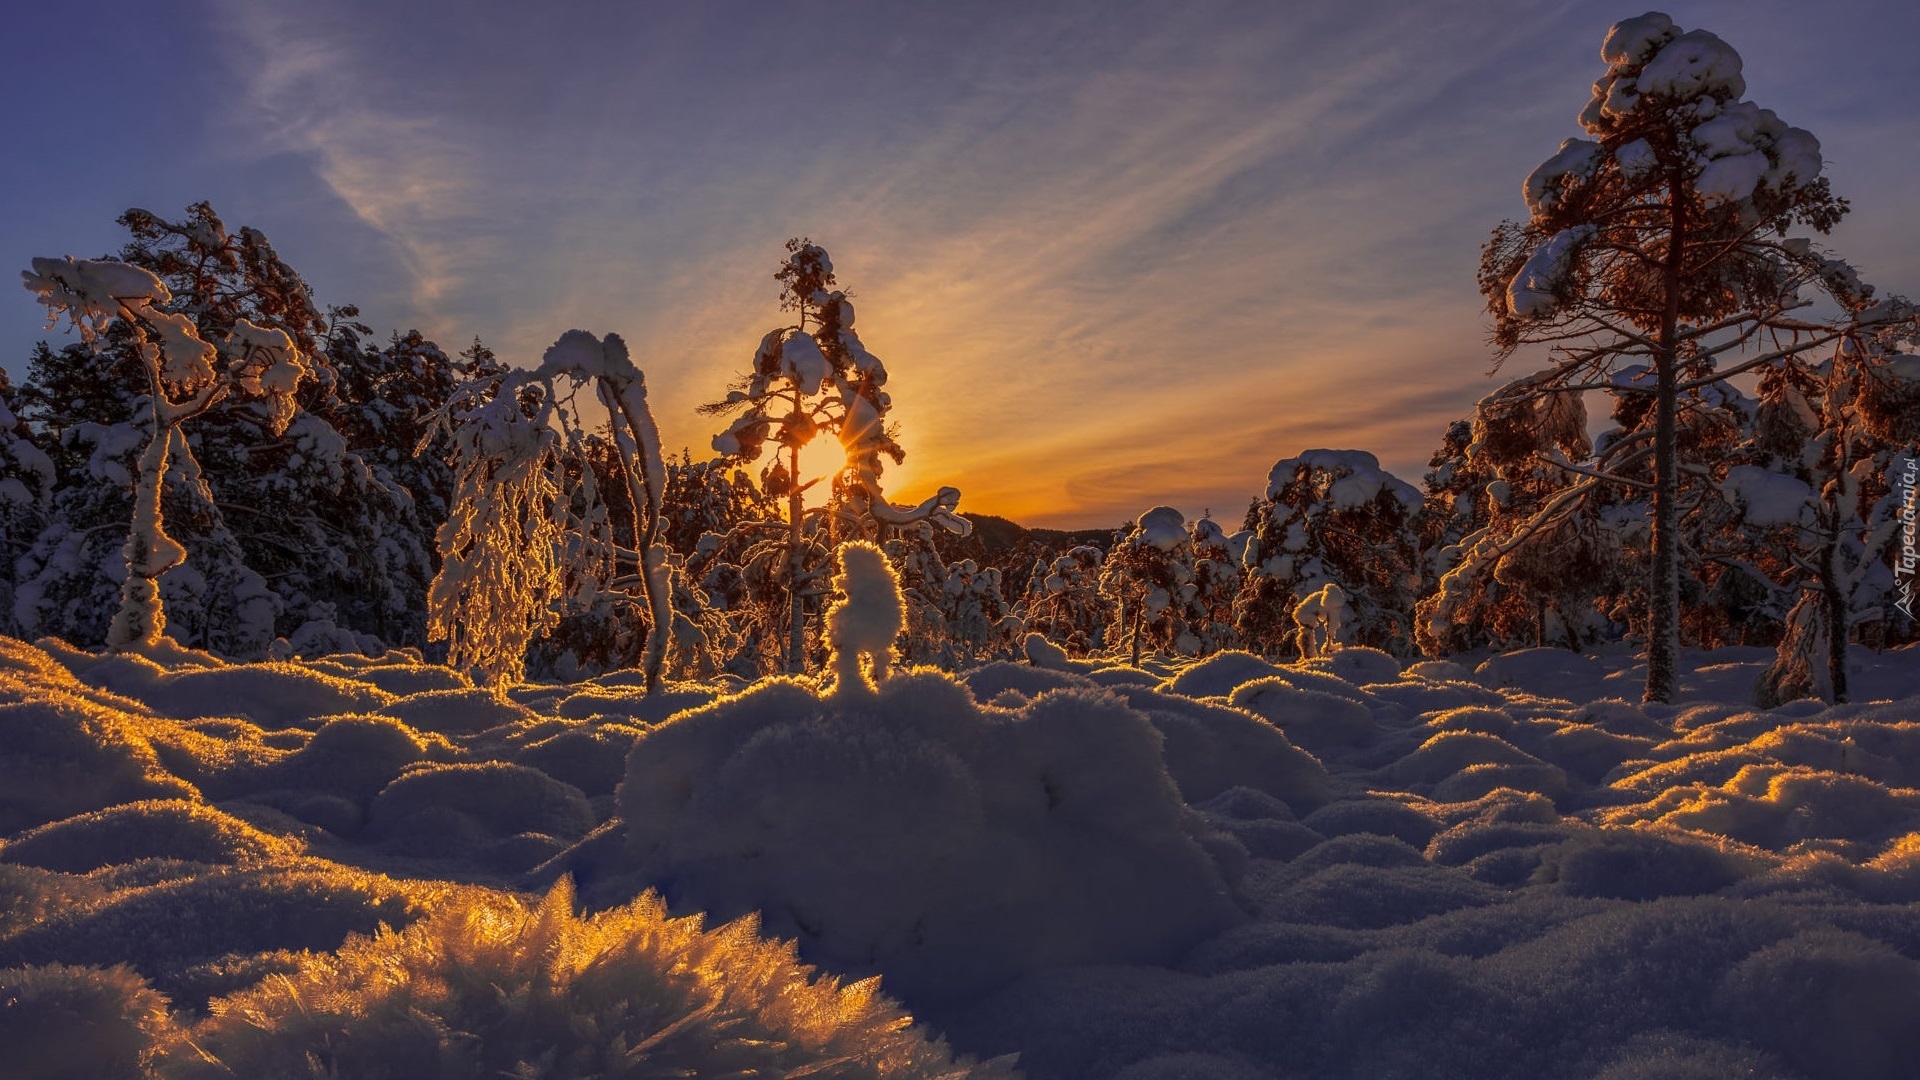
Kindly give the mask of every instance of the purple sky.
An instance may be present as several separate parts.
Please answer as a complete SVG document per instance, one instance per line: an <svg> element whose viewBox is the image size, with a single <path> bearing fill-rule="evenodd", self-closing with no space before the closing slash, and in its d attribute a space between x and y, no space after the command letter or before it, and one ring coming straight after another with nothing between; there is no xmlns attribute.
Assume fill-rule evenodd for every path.
<svg viewBox="0 0 1920 1080"><path fill-rule="evenodd" d="M104 0L85 6L15 5L0 44L14 94L0 169L0 231L7 259L108 253L122 242L112 218L131 205L170 215L208 198L231 224L261 227L325 302L356 302L379 332L417 326L455 350L478 334L508 359L527 363L568 327L620 332L636 347L668 445L703 451L715 425L691 409L718 394L781 315L772 276L787 236L807 234L831 251L869 347L887 362L908 463L888 476L901 500L953 483L967 508L1046 525L1112 525L1158 502L1236 520L1275 460L1314 446L1366 448L1415 483L1443 429L1493 386L1474 271L1479 244L1498 219L1521 215L1520 181L1576 129L1607 26L1642 9L1592 3L812 3L328 3L261 0L158 4ZM1820 137L1834 186L1856 209L1830 242L1884 290L1920 295L1920 64L1920 6L1909 1L1753 2L1667 4L1679 25L1714 30L1743 53L1750 98ZM42 314L23 290L0 306L0 362L20 376Z"/></svg>

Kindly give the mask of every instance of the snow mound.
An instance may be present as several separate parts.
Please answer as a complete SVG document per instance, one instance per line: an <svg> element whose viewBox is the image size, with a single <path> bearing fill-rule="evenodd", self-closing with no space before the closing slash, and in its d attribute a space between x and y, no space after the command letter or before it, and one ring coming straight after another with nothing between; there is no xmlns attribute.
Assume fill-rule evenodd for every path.
<svg viewBox="0 0 1920 1080"><path fill-rule="evenodd" d="M1298 812L1309 811L1331 797L1327 773L1317 758L1293 745L1281 729L1249 712L1148 689L1122 687L1112 691L1149 718L1164 740L1164 765L1188 803L1200 803L1234 787L1257 789L1283 800Z"/></svg>
<svg viewBox="0 0 1920 1080"><path fill-rule="evenodd" d="M301 727L317 715L375 711L397 700L394 695L368 684L324 674L301 665L281 662L265 662L237 666L163 672L149 687L124 691L160 714L180 719L223 716L244 716L265 728Z"/></svg>
<svg viewBox="0 0 1920 1080"><path fill-rule="evenodd" d="M142 729L139 717L108 708L80 695L59 689L41 688L31 698L0 705L0 835L125 803L168 798L198 799L200 792L165 769Z"/></svg>
<svg viewBox="0 0 1920 1080"><path fill-rule="evenodd" d="M327 793L363 805L410 766L434 756L445 756L451 751L442 741L436 744L398 720L383 716L344 716L326 721L301 748L261 770L261 788Z"/></svg>
<svg viewBox="0 0 1920 1080"><path fill-rule="evenodd" d="M408 771L386 786L370 803L368 834L392 847L422 855L462 854L491 841L533 833L555 840L578 840L594 826L593 813L583 793L532 768L506 763L491 762L429 766ZM529 867L558 852L561 845L553 843L542 857L528 860Z"/></svg>
<svg viewBox="0 0 1920 1080"><path fill-rule="evenodd" d="M1228 897L1229 879L1205 843L1214 835L1183 801L1162 760L1161 737L1147 717L1113 697L1087 690L1049 691L1013 715L979 707L963 685L937 672L908 672L885 681L874 695L819 697L795 683L775 680L672 720L644 734L632 751L618 804L642 878L662 882L671 901L727 918L758 910L771 933L797 936L804 952L843 971L881 970L890 989L913 1002L971 997L1037 967L1102 962L1168 962L1193 943L1245 917Z"/></svg>
<svg viewBox="0 0 1920 1080"><path fill-rule="evenodd" d="M76 874L148 858L175 859L218 865L255 864L297 853L298 846L261 832L241 820L212 807L189 800L173 799L123 804L45 825L0 843L0 862L17 863Z"/></svg>
<svg viewBox="0 0 1920 1080"><path fill-rule="evenodd" d="M1359 686L1395 680L1401 674L1402 666L1398 659L1382 650L1361 646L1344 646L1302 665L1304 669L1325 673Z"/></svg>
<svg viewBox="0 0 1920 1080"><path fill-rule="evenodd" d="M1284 679L1270 677L1243 684L1234 690L1229 702L1235 707L1245 709L1277 727L1294 743L1314 753L1323 753L1328 749L1365 743L1373 738L1375 727L1372 712L1365 706L1352 700L1312 690L1300 690Z"/></svg>
<svg viewBox="0 0 1920 1080"><path fill-rule="evenodd" d="M1501 654L1488 659L1475 670L1475 678L1492 689L1517 688L1539 696L1575 701L1586 701L1602 695L1598 691L1608 672L1604 666L1592 658L1554 648L1535 648Z"/></svg>
<svg viewBox="0 0 1920 1080"><path fill-rule="evenodd" d="M1168 692L1194 698L1228 696L1239 686L1257 679L1282 674L1282 669L1251 653L1236 650L1218 652L1190 666L1163 685Z"/></svg>
<svg viewBox="0 0 1920 1080"><path fill-rule="evenodd" d="M509 700L486 688L463 688L431 691L413 694L374 710L405 723L418 730L449 735L469 734L534 719L533 710Z"/></svg>

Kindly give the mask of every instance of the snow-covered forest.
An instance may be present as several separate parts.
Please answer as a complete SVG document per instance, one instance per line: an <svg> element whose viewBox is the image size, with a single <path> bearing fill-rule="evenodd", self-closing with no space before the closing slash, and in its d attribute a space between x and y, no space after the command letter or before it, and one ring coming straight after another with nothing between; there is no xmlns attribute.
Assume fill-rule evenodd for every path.
<svg viewBox="0 0 1920 1080"><path fill-rule="evenodd" d="M1747 97L1740 54L1715 35L1652 12L1611 28L1577 135L1547 147L1478 263L1498 376L1473 411L1437 432L1424 476L1394 476L1366 449L1275 445L1266 486L1220 520L1160 504L1110 528L1061 533L967 512L952 485L913 505L889 496L887 470L914 449L914 417L888 396L888 370L916 363L860 336L857 290L811 238L773 246L760 344L712 384L706 446L663 446L640 356L615 327L555 328L539 357L370 328L354 305L319 297L259 230L226 223L211 205L124 213L125 246L103 259L22 254L30 298L79 340L40 345L15 383L0 369L0 1060L24 1077L771 1076L1901 1078L1920 1050L1920 626L1914 615L1920 475L1920 312L1892 282L1869 284L1826 239L1851 208L1825 177L1819 139Z"/></svg>

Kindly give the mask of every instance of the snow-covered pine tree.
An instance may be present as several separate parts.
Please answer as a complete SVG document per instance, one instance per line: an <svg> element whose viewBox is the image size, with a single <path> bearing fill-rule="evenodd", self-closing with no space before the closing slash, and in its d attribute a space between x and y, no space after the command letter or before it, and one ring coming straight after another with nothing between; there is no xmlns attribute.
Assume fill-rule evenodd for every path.
<svg viewBox="0 0 1920 1080"><path fill-rule="evenodd" d="M1893 619L1895 579L1889 561L1901 528L1902 478L1920 433L1920 358L1895 351L1902 340L1920 340L1899 318L1874 318L1860 332L1844 338L1828 361L1815 366L1802 357L1786 358L1762 376L1760 417L1721 484L1742 523L1772 539L1771 558L1753 560L1779 577L1762 579L1790 600L1776 657L1757 689L1758 701L1767 707L1804 696L1838 703L1849 700L1847 649L1856 625ZM1894 316L1909 306L1898 299L1884 303ZM1871 289L1852 290L1862 306L1870 299Z"/></svg>
<svg viewBox="0 0 1920 1080"><path fill-rule="evenodd" d="M1502 391L1511 400L1608 388L1619 369L1639 363L1650 369L1651 426L1648 435L1593 472L1607 479L1634 461L1651 458L1651 555L1647 620L1647 700L1671 700L1679 638L1679 414L1683 397L1700 387L1836 341L1850 322L1808 318L1800 290L1821 284L1830 258L1786 233L1795 223L1826 233L1848 209L1822 177L1819 142L1746 100L1741 57L1707 30L1684 32L1663 14L1652 12L1613 25L1600 50L1607 67L1579 119L1589 138L1569 139L1525 181L1529 220L1503 223L1483 249L1479 280L1495 320L1495 339L1503 360L1522 345L1548 345L1550 366Z"/></svg>
<svg viewBox="0 0 1920 1080"><path fill-rule="evenodd" d="M743 564L764 564L775 550L783 566L787 605L784 663L790 673L806 670L806 610L808 601L819 597L832 545L847 537L877 538L881 526L905 527L927 520L959 533L970 526L953 512L960 493L947 487L915 508L896 507L887 501L880 485L882 455L900 462L905 456L886 420L892 402L884 389L887 370L865 347L854 329L854 308L845 291L838 290L829 253L802 237L787 241L788 257L774 276L783 286L781 308L796 313L797 322L765 333L748 372L739 378L724 400L702 407L708 415L738 413L728 429L713 438L713 449L730 461L756 461L770 441L786 456L762 480L766 494L787 500L784 527L776 532L763 523L743 527L761 534L743 557ZM804 496L812 481L800 482L800 451L822 434L835 437L842 445L844 465L835 475L832 497L824 513L809 515Z"/></svg>
<svg viewBox="0 0 1920 1080"><path fill-rule="evenodd" d="M1331 583L1340 585L1352 609L1351 642L1403 655L1413 650L1412 615L1420 579L1415 522L1423 504L1419 491L1380 468L1377 458L1365 451L1320 449L1275 463L1265 497L1250 508L1246 527L1253 535L1245 552L1246 577L1235 603L1235 623L1249 649L1272 655L1294 653L1298 641L1292 613L1300 601Z"/></svg>
<svg viewBox="0 0 1920 1080"><path fill-rule="evenodd" d="M0 368L0 633L19 634L14 612L16 563L43 529L57 478L53 461L33 440L29 429L10 408L15 391L6 371Z"/></svg>
<svg viewBox="0 0 1920 1080"><path fill-rule="evenodd" d="M115 650L153 648L166 629L158 578L186 560L187 552L165 531L162 502L168 465L197 470L182 425L229 394L261 402L265 426L274 436L283 431L295 412L293 396L312 368L287 333L240 318L214 344L202 338L193 318L167 308L174 296L155 274L122 261L34 258L32 270L22 273L27 287L49 311L50 325L64 314L91 345L117 325L147 381L141 449L133 482L133 515L123 550L126 572L118 610L106 632L106 645Z"/></svg>
<svg viewBox="0 0 1920 1080"><path fill-rule="evenodd" d="M1112 599L1100 590L1100 580L1106 553L1093 545L1078 545L1052 558L1037 561L1029 575L1026 592L1015 612L1029 632L1041 634L1074 656L1084 656L1115 644L1115 612Z"/></svg>
<svg viewBox="0 0 1920 1080"><path fill-rule="evenodd" d="M972 666L984 659L1012 656L1016 640L1024 633L1024 626L1012 616L1002 591L1002 572L995 566L982 566L971 557L948 563L930 538L907 530L883 546L897 573L898 583L907 606L907 625L899 649L902 663L934 665L950 670Z"/></svg>
<svg viewBox="0 0 1920 1080"><path fill-rule="evenodd" d="M1100 569L1099 590L1117 614L1114 646L1124 642L1132 665L1138 667L1145 652L1198 653L1199 641L1186 634L1180 616L1194 590L1188 556L1189 537L1183 514L1173 507L1162 506L1151 508L1118 534Z"/></svg>
<svg viewBox="0 0 1920 1080"><path fill-rule="evenodd" d="M1207 516L1188 524L1177 509L1163 506L1151 509L1115 537L1114 546L1100 566L1099 586L1110 607L1118 611L1115 637L1129 645L1131 659L1136 665L1144 648L1180 656L1202 656L1240 643L1233 621L1233 606L1242 582L1235 551L1243 555L1251 534L1229 536Z"/></svg>
<svg viewBox="0 0 1920 1080"><path fill-rule="evenodd" d="M779 506L762 492L751 472L720 456L695 463L689 451L683 448L679 459L667 462L667 477L662 514L662 537L669 548L688 557L700 552L703 538L713 536L707 543L710 548L742 523L769 520L779 514Z"/></svg>
<svg viewBox="0 0 1920 1080"><path fill-rule="evenodd" d="M429 454L394 461L398 474L382 466L393 451L367 423L355 423L367 401L347 393L350 371L368 363L351 307L318 314L306 285L255 229L231 233L210 206L198 204L178 223L135 209L121 219L134 235L120 257L159 276L172 295L165 310L191 318L203 339L218 340L240 319L285 333L297 343L316 342L290 420L270 414L258 403L230 396L193 421L188 441L200 469L198 484L169 483L163 497L172 535L187 550L195 571L164 575L159 585L168 603L205 608L209 625L231 624L243 609L258 614L253 570L266 579L281 615L263 633L327 640L356 641L371 633L393 644L424 644L424 593L432 572L432 520L422 521L418 509L444 500L415 501L410 471L445 471ZM48 526L28 563L35 632L59 634L88 645L104 639L84 598L117 586L111 529L131 515L120 494L97 484L127 452L127 429L145 410L146 376L123 333L110 328L97 355L82 347L36 351L19 410L53 451L63 479ZM399 392L399 378L388 377L381 392ZM229 581L240 593L219 595ZM257 655L250 644L234 655Z"/></svg>
<svg viewBox="0 0 1920 1080"><path fill-rule="evenodd" d="M1254 539L1253 533L1243 530L1229 535L1209 514L1191 523L1190 544L1193 592L1185 615L1189 633L1199 642L1198 654L1204 656L1220 650L1239 647L1241 640L1234 622L1234 604L1244 583L1244 558Z"/></svg>
<svg viewBox="0 0 1920 1080"><path fill-rule="evenodd" d="M1449 592L1442 592L1448 577L1487 535L1495 513L1510 499L1511 491L1485 457L1475 438L1472 419L1459 419L1449 425L1423 479L1425 490L1423 508L1416 520L1422 563L1422 596L1416 605L1415 637L1422 654L1439 657L1512 640L1514 630L1526 616L1524 599L1499 588L1489 572L1474 573L1469 581L1456 577ZM1447 610L1436 618L1436 609L1444 603Z"/></svg>
<svg viewBox="0 0 1920 1080"><path fill-rule="evenodd" d="M439 351L426 341L400 342L378 354L360 345L368 332L351 306L320 310L307 285L255 228L231 233L211 206L201 202L179 222L134 209L120 219L134 235L121 257L160 276L175 294L175 309L191 314L204 333L221 333L231 319L244 318L285 331L311 359L315 377L296 396L297 411L277 438L263 428L260 411L230 403L198 423L196 449L207 483L249 566L264 575L282 601L281 634L310 643L366 641L369 634L388 644L424 645L424 594L433 571L431 522L423 522L409 478L435 470L434 454L406 455L413 423L393 428L402 408L424 411L445 398L447 377L431 368Z"/></svg>
<svg viewBox="0 0 1920 1080"><path fill-rule="evenodd" d="M1622 544L1607 507L1598 499L1578 499L1565 493L1581 476L1563 463L1591 457L1585 406L1578 393L1512 399L1496 394L1482 402L1466 436L1450 431L1448 447L1435 457L1426 512L1428 521L1444 512L1435 502L1451 502L1451 515L1435 539L1443 542L1463 525L1478 525L1428 556L1441 573L1433 590L1415 606L1415 632L1423 651L1439 656L1484 645L1508 648L1562 641L1577 650L1598 630L1594 600L1613 584Z"/></svg>

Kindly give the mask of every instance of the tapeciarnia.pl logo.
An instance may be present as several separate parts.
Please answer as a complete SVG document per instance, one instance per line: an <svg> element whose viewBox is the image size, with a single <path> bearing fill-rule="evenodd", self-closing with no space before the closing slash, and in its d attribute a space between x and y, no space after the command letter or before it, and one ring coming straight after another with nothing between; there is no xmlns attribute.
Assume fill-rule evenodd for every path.
<svg viewBox="0 0 1920 1080"><path fill-rule="evenodd" d="M1920 457L1908 455L1896 476L1900 523L1899 546L1893 561L1897 594L1896 607L1913 620L1916 583L1916 568L1920 563L1920 538L1916 537L1920 529L1916 505L1920 500Z"/></svg>

